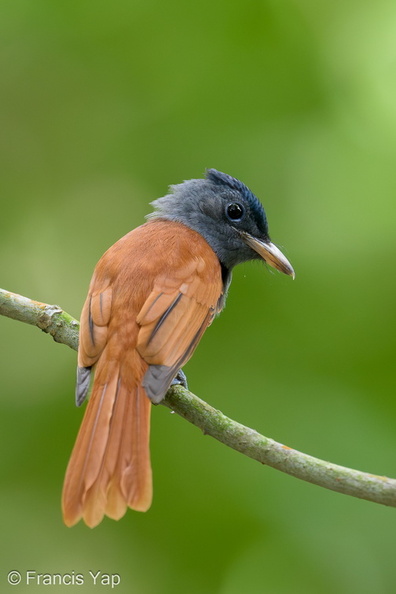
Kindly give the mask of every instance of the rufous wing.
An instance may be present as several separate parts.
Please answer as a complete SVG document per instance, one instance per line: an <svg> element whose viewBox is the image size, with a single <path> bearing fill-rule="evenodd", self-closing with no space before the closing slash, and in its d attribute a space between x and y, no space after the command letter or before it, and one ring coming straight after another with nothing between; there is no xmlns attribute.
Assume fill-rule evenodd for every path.
<svg viewBox="0 0 396 594"><path fill-rule="evenodd" d="M76 391L76 403L79 407L87 396L90 383L91 368L98 360L106 344L108 336L108 326L110 321L112 300L112 289L111 285L101 286L97 279L95 274L90 284L90 289L81 314L79 340L78 361Z"/></svg>
<svg viewBox="0 0 396 594"><path fill-rule="evenodd" d="M205 259L197 257L186 266L179 269L177 274L157 277L154 287L137 317L137 322L140 327L136 349L149 366L143 380L143 385L149 398L156 403L161 401L177 372L191 357L202 335L217 312L223 288L220 271L220 264L212 259L208 263Z"/></svg>

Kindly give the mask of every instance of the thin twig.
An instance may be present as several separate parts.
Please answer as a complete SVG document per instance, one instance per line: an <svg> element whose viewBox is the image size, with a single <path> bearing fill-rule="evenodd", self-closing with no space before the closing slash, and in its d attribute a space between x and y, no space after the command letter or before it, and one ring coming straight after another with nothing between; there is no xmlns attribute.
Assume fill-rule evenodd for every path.
<svg viewBox="0 0 396 594"><path fill-rule="evenodd" d="M172 386L162 403L215 439L249 457L288 474L328 489L359 498L386 505L396 507L396 480L367 473L330 463L297 451L266 437L251 429L229 418L180 386ZM10 292L0 289L0 314L38 327L52 335L55 340L77 350L79 322L57 306L44 304Z"/></svg>
<svg viewBox="0 0 396 594"><path fill-rule="evenodd" d="M25 323L36 326L53 337L56 342L63 343L76 351L78 348L78 340L79 322L71 316L65 312L57 305L48 305L8 291L0 288L0 314Z"/></svg>

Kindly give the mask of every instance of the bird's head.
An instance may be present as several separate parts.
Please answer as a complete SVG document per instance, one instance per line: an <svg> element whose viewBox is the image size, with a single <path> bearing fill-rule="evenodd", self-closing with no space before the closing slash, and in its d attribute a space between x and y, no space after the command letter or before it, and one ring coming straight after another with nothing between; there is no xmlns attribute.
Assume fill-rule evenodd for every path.
<svg viewBox="0 0 396 594"><path fill-rule="evenodd" d="M226 174L209 168L204 179L193 179L170 187L170 193L152 203L155 209L149 218L158 218L180 222L200 233L207 241L217 255L221 263L230 271L235 265L249 260L262 259L271 266L294 278L294 271L290 263L282 253L270 240L266 215L263 207L255 195L240 181Z"/></svg>

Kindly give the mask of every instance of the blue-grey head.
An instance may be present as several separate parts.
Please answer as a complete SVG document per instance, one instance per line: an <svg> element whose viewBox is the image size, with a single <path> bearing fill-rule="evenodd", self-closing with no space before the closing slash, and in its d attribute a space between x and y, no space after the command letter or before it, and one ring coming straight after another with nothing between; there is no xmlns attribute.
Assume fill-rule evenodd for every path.
<svg viewBox="0 0 396 594"><path fill-rule="evenodd" d="M236 265L249 260L262 259L271 266L294 278L294 272L292 266L283 254L271 241L269 236L267 218L263 207L260 202L247 186L237 179L214 169L207 169L205 178L188 180L180 184L171 186L169 194L152 202L155 210L148 217L149 219L158 218L180 222L200 233L214 250L223 266L230 270Z"/></svg>

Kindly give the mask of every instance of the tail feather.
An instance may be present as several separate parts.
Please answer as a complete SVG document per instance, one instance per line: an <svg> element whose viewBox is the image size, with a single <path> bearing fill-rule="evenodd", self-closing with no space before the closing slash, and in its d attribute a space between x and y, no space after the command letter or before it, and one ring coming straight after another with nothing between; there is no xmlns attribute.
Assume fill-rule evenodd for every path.
<svg viewBox="0 0 396 594"><path fill-rule="evenodd" d="M99 473L95 481L83 496L83 517L88 526L96 526L102 519L106 509L108 485L114 473L120 446L128 394L123 394L126 388L122 385L120 377L118 377L117 386L114 398L113 410L108 438Z"/></svg>
<svg viewBox="0 0 396 594"><path fill-rule="evenodd" d="M152 498L152 486L151 467L149 455L149 451L144 445L149 442L151 403L142 387L138 385L129 402L129 409L136 414L128 414L128 420L131 424L128 430L123 433L124 438L121 445L120 465L119 466L121 491L129 507L139 511L147 511L151 504ZM135 480L137 475L140 480Z"/></svg>
<svg viewBox="0 0 396 594"><path fill-rule="evenodd" d="M151 404L142 387L124 381L118 365L112 362L104 369L99 362L93 390L70 460L66 474L62 502L65 525L72 526L82 518L88 526L93 527L99 524L105 514L115 519L122 517L128 506L139 511L146 511L152 502L152 480L149 447L149 432Z"/></svg>

